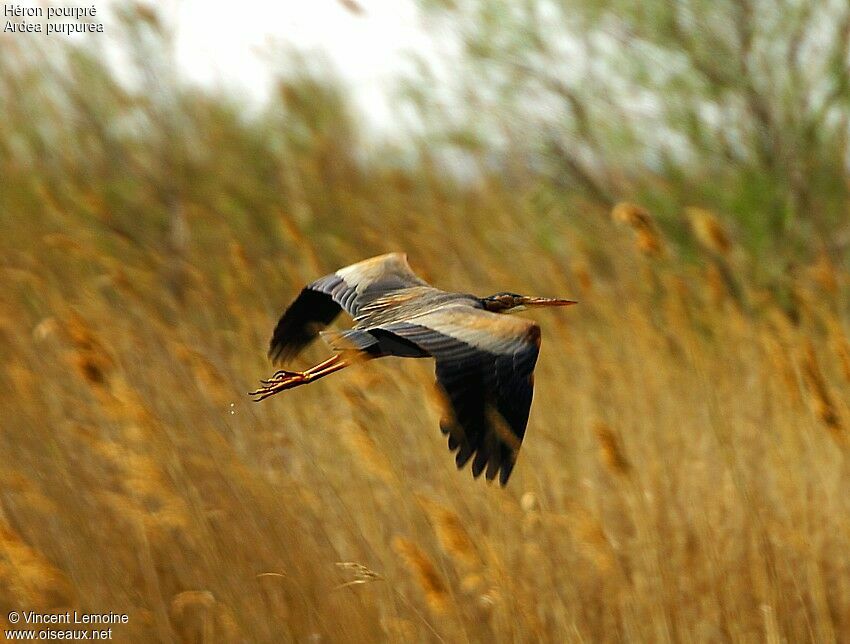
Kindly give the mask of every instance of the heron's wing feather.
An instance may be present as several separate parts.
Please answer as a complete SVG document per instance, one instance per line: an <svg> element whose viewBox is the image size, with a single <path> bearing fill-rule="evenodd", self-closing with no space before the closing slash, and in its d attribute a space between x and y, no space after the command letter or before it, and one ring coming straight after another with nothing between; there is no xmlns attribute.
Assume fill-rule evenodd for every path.
<svg viewBox="0 0 850 644"><path fill-rule="evenodd" d="M407 261L407 256L403 253L390 253L362 261L339 270L335 273L354 294L346 303L339 302L352 316L356 316L359 308L370 301L391 291L417 286L428 286L428 284L413 272Z"/></svg>
<svg viewBox="0 0 850 644"><path fill-rule="evenodd" d="M340 306L328 294L306 287L286 310L277 323L272 336L268 353L270 360L275 364L287 362L315 339L320 331L334 320L340 312Z"/></svg>
<svg viewBox="0 0 850 644"><path fill-rule="evenodd" d="M466 306L450 306L433 312L380 327L416 344L435 357L437 382L448 403L448 416L441 421L441 429L447 434L450 449L457 450L456 461L460 469L472 458L472 471L476 477L486 470L486 477L492 480L498 473L500 482L504 485L510 476L526 429L533 392L533 372L539 352L540 329L533 321L496 314Z"/></svg>
<svg viewBox="0 0 850 644"><path fill-rule="evenodd" d="M361 261L318 279L303 289L298 297L283 314L275 328L270 344L269 357L275 363L284 362L292 358L317 337L319 331L334 320L342 308L353 317L357 316L361 308L395 290L417 286L427 286L426 282L414 274L403 253L391 253Z"/></svg>

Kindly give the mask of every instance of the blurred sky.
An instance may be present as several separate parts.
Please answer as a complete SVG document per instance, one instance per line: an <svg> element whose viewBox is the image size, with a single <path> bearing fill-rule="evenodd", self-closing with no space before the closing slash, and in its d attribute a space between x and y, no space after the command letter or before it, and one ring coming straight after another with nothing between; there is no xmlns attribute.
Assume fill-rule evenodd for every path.
<svg viewBox="0 0 850 644"><path fill-rule="evenodd" d="M395 78L410 66L405 52L413 51L429 60L436 61L436 48L422 21L414 0L287 0L276 2L265 0L214 1L206 0L167 0L163 2L152 3L177 30L177 56L182 72L193 80L208 85L222 84L233 87L261 100L267 95L272 69L270 54L279 45L294 46L302 50L324 51L332 64L351 87L355 102L371 123L383 130L391 129L395 114L388 100ZM115 4L118 0L107 0L107 4Z"/></svg>
<svg viewBox="0 0 850 644"><path fill-rule="evenodd" d="M183 77L206 86L227 86L260 105L268 94L275 69L280 71L284 48L293 47L301 51L321 52L352 92L353 103L366 118L366 124L384 133L393 133L398 122L398 108L392 106L392 93L400 76L414 68L410 56L411 51L428 62L430 70L440 78L447 77L441 54L453 42L451 37L432 37L415 0L174 0L138 0L143 4L154 8L176 35L176 58ZM23 41L68 38L76 42L105 37L106 54L121 78L121 68L128 63L112 11L127 0L95 0L89 3L70 0L19 0L5 3L24 8L47 7L95 7L97 11L94 21L104 23L105 34L78 33L67 36L36 34L15 34L9 37ZM25 17L13 21L39 22Z"/></svg>

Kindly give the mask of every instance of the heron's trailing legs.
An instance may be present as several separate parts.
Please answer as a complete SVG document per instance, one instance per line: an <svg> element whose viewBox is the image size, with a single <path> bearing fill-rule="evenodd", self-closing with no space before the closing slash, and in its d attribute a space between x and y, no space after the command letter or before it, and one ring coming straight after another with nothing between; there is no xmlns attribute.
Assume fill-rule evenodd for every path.
<svg viewBox="0 0 850 644"><path fill-rule="evenodd" d="M283 370L279 370L269 379L260 381L263 386L248 394L256 397L254 402L258 402L279 392L311 382L347 367L349 363L340 355L336 355L302 372L298 372Z"/></svg>

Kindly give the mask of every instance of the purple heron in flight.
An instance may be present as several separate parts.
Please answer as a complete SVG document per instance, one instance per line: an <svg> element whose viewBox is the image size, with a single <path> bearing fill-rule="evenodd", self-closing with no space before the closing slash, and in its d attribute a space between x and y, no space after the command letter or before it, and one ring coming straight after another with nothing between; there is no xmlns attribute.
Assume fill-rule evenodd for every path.
<svg viewBox="0 0 850 644"><path fill-rule="evenodd" d="M404 253L391 253L362 261L320 278L304 288L278 321L270 343L269 356L274 364L286 363L320 334L337 354L303 372L280 370L251 394L257 401L337 372L357 360L392 356L435 359L437 383L448 403L449 416L441 421L441 431L448 436L448 447L456 453L456 465L461 469L472 458L472 473L476 477L486 470L486 479L493 480L497 474L503 486L511 474L526 429L533 392L533 372L538 356L541 335L539 325L529 320L502 315L529 307L564 306L576 303L571 300L525 296L504 292L485 297L443 291L429 285L412 271ZM343 309L355 320L353 328L340 332L322 332L323 328L332 322Z"/></svg>

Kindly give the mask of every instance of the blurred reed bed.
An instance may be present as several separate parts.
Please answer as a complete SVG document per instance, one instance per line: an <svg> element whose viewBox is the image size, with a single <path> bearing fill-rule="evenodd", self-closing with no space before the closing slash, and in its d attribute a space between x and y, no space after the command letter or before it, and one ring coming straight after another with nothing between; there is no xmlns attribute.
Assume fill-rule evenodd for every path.
<svg viewBox="0 0 850 644"><path fill-rule="evenodd" d="M606 213L550 186L530 172L504 177L483 170L474 182L451 179L426 147L405 163L389 163L393 150L368 151L339 88L307 74L283 77L268 107L250 117L234 99L167 81L141 36L162 29L149 15L127 16L138 78L160 78L162 84L121 86L89 51L29 60L13 40L0 40L0 246L0 358L0 451L0 616L16 608L129 612L130 624L114 632L123 641L841 641L850 638L850 575L848 275L840 260L817 250L767 283L720 214L696 207L680 215L693 233L689 249L673 244L641 205L623 203ZM512 482L504 491L456 471L438 430L432 366L425 361L379 361L256 406L244 394L269 370L264 351L277 315L306 281L359 258L402 249L424 277L443 287L485 294L503 289L580 298L579 308L539 316L544 338L528 435ZM325 354L319 346L309 349L304 364Z"/></svg>

